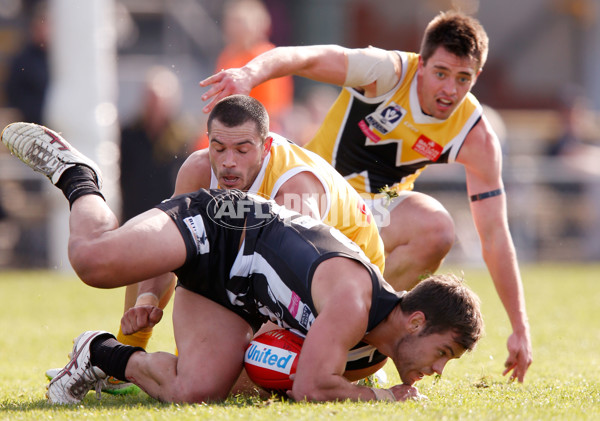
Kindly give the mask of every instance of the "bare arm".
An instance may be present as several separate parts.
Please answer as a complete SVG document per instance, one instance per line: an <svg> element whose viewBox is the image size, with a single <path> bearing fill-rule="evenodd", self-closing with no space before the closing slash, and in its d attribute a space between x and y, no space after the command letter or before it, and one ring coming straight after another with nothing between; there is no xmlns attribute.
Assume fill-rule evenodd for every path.
<svg viewBox="0 0 600 421"><path fill-rule="evenodd" d="M174 196L181 194L193 192L203 188L209 188L211 179L211 170L208 149L205 149L196 151L190 155L182 165L178 172L175 185Z"/></svg>
<svg viewBox="0 0 600 421"><path fill-rule="evenodd" d="M296 400L307 400L323 401L340 399L365 400L374 399L374 393L368 388L355 385L346 380L343 376L348 350L362 339L367 327L371 288L370 281L365 270L361 270L358 263L342 258L335 258L323 262L315 271L312 287L312 293L318 313L317 317L307 335L299 360L293 388L289 395ZM334 266L337 267L337 273L333 276ZM347 281L346 286L342 285L342 279ZM330 282L322 281L330 278Z"/></svg>
<svg viewBox="0 0 600 421"><path fill-rule="evenodd" d="M367 326L371 300L372 286L369 274L360 263L345 258L339 257L327 260L319 265L314 274L312 286L312 293L318 315L308 333L302 349L292 391L288 394L295 400L329 401L334 400L378 400L372 388L352 384L343 376L348 350L364 337ZM394 400L404 400L411 397L418 397L417 389L407 385L395 387L392 392L395 396ZM391 397L389 391L381 391Z"/></svg>
<svg viewBox="0 0 600 421"><path fill-rule="evenodd" d="M202 101L213 100L203 108L204 113L209 113L217 102L224 97L234 94L248 94L252 88L268 80L289 75L296 75L317 81L341 86L345 82L347 67L346 49L336 45L318 45L314 46L288 47L278 47L268 51L256 57L241 68L224 69L200 82L201 87L211 87L202 97Z"/></svg>
<svg viewBox="0 0 600 421"><path fill-rule="evenodd" d="M329 192L317 178L311 173L306 171L295 175L283 184L273 199L279 204L302 214L310 216L318 220L322 220L325 216L327 199L331 200Z"/></svg>
<svg viewBox="0 0 600 421"><path fill-rule="evenodd" d="M505 193L497 196L471 202L471 210L474 222L482 244L482 253L500 299L508 315L513 331L508 340L509 355L505 364L505 375L512 370L511 378L517 378L521 383L532 360L532 349L524 296L515 248L508 227ZM499 142L486 120L482 119L473 129L467 138L457 160L465 166L466 172L467 188L469 196L504 188L501 177L501 154Z"/></svg>
<svg viewBox="0 0 600 421"><path fill-rule="evenodd" d="M153 328L162 319L163 311L172 296L175 287L176 279L173 273L166 273L161 275L128 287L126 294L134 294L131 298L126 297L125 311L121 320L121 330L123 334L129 335L141 330ZM149 306L155 309L148 312L139 308Z"/></svg>

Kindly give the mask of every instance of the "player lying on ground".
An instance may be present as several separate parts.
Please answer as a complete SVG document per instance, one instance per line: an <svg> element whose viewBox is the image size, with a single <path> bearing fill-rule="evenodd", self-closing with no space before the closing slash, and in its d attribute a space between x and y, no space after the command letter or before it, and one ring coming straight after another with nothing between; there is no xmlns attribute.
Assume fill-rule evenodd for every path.
<svg viewBox="0 0 600 421"><path fill-rule="evenodd" d="M12 153L34 169L43 173L62 190L71 205L69 248L70 263L84 283L99 288L120 287L173 270L178 277L173 313L174 333L179 356L162 352L146 353L143 349L122 345L106 332L85 332L76 339L70 364L49 384L48 397L54 403L77 403L107 375L134 382L152 397L168 402L205 402L225 399L242 369L244 351L257 328L268 320L306 335L290 397L297 400L403 400L420 396L413 384L426 375L441 374L446 363L473 348L483 332L478 298L457 279L430 278L408 293L394 292L358 247L337 230L275 204L237 191L205 190L178 196L128 221L121 227L100 193L101 177L95 163L80 154L56 133L37 125L17 123L5 127L1 137ZM361 342L393 360L403 383L386 391L355 385L343 377L348 351ZM155 318L155 306L135 307L140 317Z"/></svg>
<svg viewBox="0 0 600 421"><path fill-rule="evenodd" d="M245 94L264 81L286 75L295 75L343 87L315 136L306 146L330 162L366 200L378 220L377 203L386 202L387 222L379 227L386 251L385 279L398 290L409 289L419 281L421 275L434 272L450 249L455 237L454 226L449 214L437 200L425 194L412 191L415 180L428 165L456 162L464 166L472 218L481 242L482 255L507 314L513 330L507 341L508 353L504 373L522 382L532 361L530 331L517 256L509 229L502 173L502 153L499 138L483 114L482 107L471 91L482 71L488 54L488 36L479 21L465 14L451 11L438 13L426 27L419 53L368 48L350 49L335 45L320 45L293 47L279 47L261 54L242 67L223 70L201 82L201 86L210 87L201 99L211 101L204 109L207 113L218 100L230 94Z"/></svg>
<svg viewBox="0 0 600 421"><path fill-rule="evenodd" d="M201 188L218 188L237 189L273 199L277 203L305 215L311 216L339 230L358 245L372 262L384 271L384 248L374 219L361 197L335 169L319 156L296 145L281 136L269 131L270 119L265 107L256 99L243 95L233 95L223 99L214 107L207 119L207 131L210 145L207 149L197 151L188 157L178 172L174 195L193 192ZM127 287L125 309L140 305L153 305L164 308L169 301L175 284L175 277L171 272L152 279ZM124 344L146 348L152 332L152 326L139 325L126 311L121 321L117 339ZM137 389L109 377L101 390L111 393L123 393ZM52 379L60 369L47 370L47 376ZM246 384L242 377L236 390L242 390Z"/></svg>

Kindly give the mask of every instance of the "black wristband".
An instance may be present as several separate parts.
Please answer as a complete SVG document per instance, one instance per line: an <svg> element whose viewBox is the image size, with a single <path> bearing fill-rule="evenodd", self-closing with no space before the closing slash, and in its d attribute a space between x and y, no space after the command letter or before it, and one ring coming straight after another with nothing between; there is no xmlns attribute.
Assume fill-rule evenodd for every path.
<svg viewBox="0 0 600 421"><path fill-rule="evenodd" d="M501 188L487 192L470 196L470 201L473 202L493 197L503 194L504 190Z"/></svg>

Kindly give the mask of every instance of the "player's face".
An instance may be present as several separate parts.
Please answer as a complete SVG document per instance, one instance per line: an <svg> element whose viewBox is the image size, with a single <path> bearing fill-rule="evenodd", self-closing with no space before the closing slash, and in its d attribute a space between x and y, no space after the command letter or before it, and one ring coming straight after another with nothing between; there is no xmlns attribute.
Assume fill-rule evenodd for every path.
<svg viewBox="0 0 600 421"><path fill-rule="evenodd" d="M421 58L419 60L417 93L422 111L438 119L446 120L464 99L475 83L478 75L476 61L471 58L461 58L447 51L443 47L439 47L425 64Z"/></svg>
<svg viewBox="0 0 600 421"><path fill-rule="evenodd" d="M219 188L232 189L239 189L245 191L249 189L259 173L263 161L270 149L271 139L269 138L263 143L256 129L256 123L249 121L237 127L227 127L217 120L213 120L211 130L208 134L209 140L209 155L212 169L218 180Z"/></svg>
<svg viewBox="0 0 600 421"><path fill-rule="evenodd" d="M449 331L441 334L437 333L420 336L416 333L408 334L401 339L397 347L396 355L392 358L398 370L400 377L404 384L411 385L425 376L436 374L441 375L447 362L452 359L459 358L466 351L454 341L452 332Z"/></svg>

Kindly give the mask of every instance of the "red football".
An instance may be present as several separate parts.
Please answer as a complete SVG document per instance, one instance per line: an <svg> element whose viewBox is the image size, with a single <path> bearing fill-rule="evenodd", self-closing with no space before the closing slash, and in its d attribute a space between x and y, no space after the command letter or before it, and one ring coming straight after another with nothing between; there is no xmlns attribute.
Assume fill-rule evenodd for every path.
<svg viewBox="0 0 600 421"><path fill-rule="evenodd" d="M295 373L300 352L304 339L300 336L284 329L276 329L260 335L253 339L246 350L244 359L246 372L252 381L259 386L268 390L282 393L286 390L290 390L293 383L289 376Z"/></svg>

